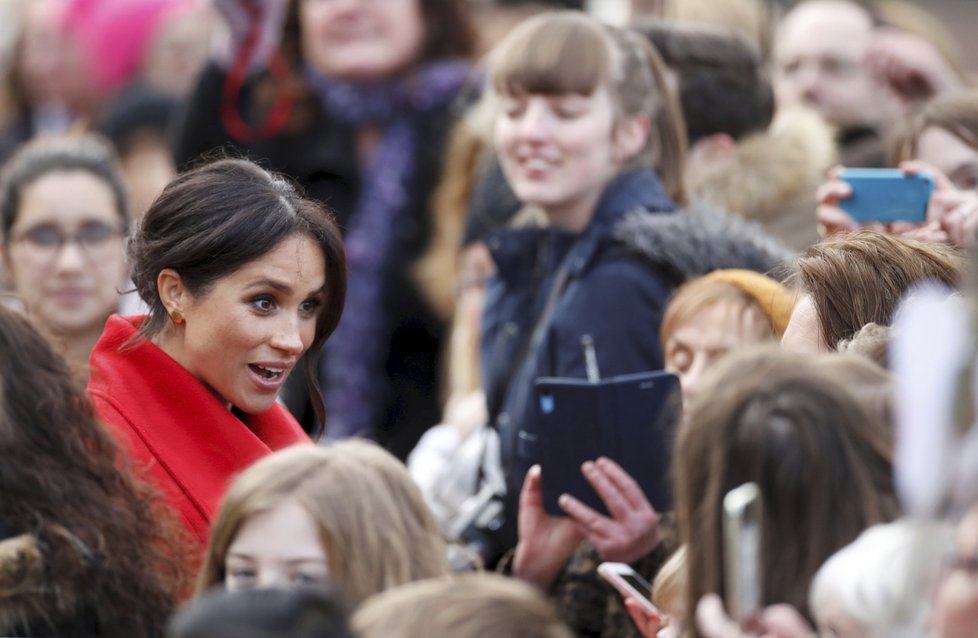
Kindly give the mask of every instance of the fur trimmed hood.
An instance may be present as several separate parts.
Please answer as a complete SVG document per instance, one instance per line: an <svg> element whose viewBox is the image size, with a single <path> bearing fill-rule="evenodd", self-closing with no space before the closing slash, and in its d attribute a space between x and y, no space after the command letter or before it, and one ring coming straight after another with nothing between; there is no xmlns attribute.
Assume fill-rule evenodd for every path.
<svg viewBox="0 0 978 638"><path fill-rule="evenodd" d="M799 197L813 197L815 191L825 178L826 171L837 161L837 153L832 129L815 113L807 109L793 108L781 111L774 120L767 131L749 136L740 141L727 159L711 162L704 166L692 166L687 174L687 186L692 197L721 207L733 213L752 219L762 220L780 214L785 206Z"/></svg>
<svg viewBox="0 0 978 638"><path fill-rule="evenodd" d="M780 280L794 258L794 253L778 240L770 236L759 224L736 217L704 204L694 204L682 211L672 214L651 214L641 211L631 213L615 227L615 237L631 253L649 262L667 274L675 285L717 269L738 268L751 270L770 275Z"/></svg>

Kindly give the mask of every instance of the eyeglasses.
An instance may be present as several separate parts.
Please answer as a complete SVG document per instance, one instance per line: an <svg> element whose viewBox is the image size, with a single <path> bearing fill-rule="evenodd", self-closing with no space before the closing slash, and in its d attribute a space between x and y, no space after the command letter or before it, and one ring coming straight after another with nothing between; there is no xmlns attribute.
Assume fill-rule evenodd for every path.
<svg viewBox="0 0 978 638"><path fill-rule="evenodd" d="M943 567L949 571L958 570L966 572L970 574L978 574L978 556L964 556L956 554L950 554L944 558Z"/></svg>
<svg viewBox="0 0 978 638"><path fill-rule="evenodd" d="M13 241L29 245L32 255L41 261L52 261L67 243L76 243L89 258L95 260L105 255L114 248L113 241L124 236L124 232L120 227L103 222L92 221L83 223L75 233L69 234L55 224L45 223L29 228L13 237Z"/></svg>

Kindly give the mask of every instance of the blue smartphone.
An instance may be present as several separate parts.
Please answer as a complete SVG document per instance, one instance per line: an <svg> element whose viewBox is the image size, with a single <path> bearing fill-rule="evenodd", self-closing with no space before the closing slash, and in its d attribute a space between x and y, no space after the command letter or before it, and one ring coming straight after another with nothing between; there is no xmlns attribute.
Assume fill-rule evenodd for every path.
<svg viewBox="0 0 978 638"><path fill-rule="evenodd" d="M886 223L900 221L919 223L925 222L928 203L934 188L934 179L931 175L924 173L909 175L899 169L845 168L839 177L852 187L852 197L841 200L839 204L842 209L858 222L881 222Z"/></svg>

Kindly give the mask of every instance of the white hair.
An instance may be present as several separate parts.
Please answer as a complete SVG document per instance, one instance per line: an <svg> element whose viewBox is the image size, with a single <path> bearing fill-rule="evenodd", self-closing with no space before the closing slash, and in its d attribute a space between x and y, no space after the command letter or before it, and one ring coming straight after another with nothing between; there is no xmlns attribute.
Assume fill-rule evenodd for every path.
<svg viewBox="0 0 978 638"><path fill-rule="evenodd" d="M813 579L809 595L809 604L816 619L822 624L824 615L832 608L845 614L865 627L869 636L883 638L919 636L926 635L928 612L928 597L920 594L928 578L940 561L942 549L949 545L953 528L945 524L907 519L901 519L890 523L876 525L865 530L856 540L834 553L820 568Z"/></svg>

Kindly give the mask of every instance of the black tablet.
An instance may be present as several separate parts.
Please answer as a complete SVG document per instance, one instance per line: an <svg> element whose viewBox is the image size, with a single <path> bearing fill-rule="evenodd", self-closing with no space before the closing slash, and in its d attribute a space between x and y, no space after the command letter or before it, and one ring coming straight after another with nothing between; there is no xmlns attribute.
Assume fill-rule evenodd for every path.
<svg viewBox="0 0 978 638"><path fill-rule="evenodd" d="M539 430L538 444L541 462L544 509L552 515L566 516L557 502L561 494L569 493L599 512L607 514L607 508L581 473L581 464L605 456L615 461L634 478L657 511L666 511L672 508L672 491L669 479L674 434L681 415L681 393L677 376L664 370L612 377L593 383L585 379L541 378L535 382Z"/></svg>

